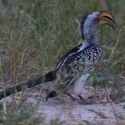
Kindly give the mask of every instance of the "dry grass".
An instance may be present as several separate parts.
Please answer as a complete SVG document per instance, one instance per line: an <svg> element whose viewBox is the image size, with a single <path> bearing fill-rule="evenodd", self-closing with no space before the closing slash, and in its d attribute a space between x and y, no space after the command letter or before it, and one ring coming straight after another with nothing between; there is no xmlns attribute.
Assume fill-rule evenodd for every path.
<svg viewBox="0 0 125 125"><path fill-rule="evenodd" d="M2 5L0 2L0 11L1 9L0 18L0 80L0 88L18 84L31 78L39 76L53 69L55 65L58 61L61 56L71 48L79 44L81 40L78 34L78 21L81 17L81 16L87 12L94 11L101 9L105 9L110 11L114 16L116 21L117 27L116 31L114 31L108 27L102 27L98 28L98 33L100 44L103 49L103 55L101 63L107 71L111 76L111 77L116 79L120 89L117 94L121 93L122 86L125 85L123 76L122 75L125 69L125 44L124 40L125 28L125 13L125 2L121 0L117 1L117 0L112 1L110 0L101 1L97 0L81 0L77 1L73 0L68 2L65 0L30 0L32 1L24 0L2 0ZM24 118L18 119L14 113L10 115L10 111L14 112L18 112L18 107L16 111L12 109L6 111L6 106L4 103L4 110L0 111L5 113L0 120L5 124L10 123L15 124L11 118L17 118L16 122L22 120L20 124L25 124ZM104 72L97 69L100 75L99 79L95 79L96 83L106 85L108 80L109 80ZM30 116L34 116L36 109L29 111L27 106L26 109L28 112L24 115L29 115L27 118L27 124L31 124L31 120L36 120L35 117L29 120ZM21 111L19 114L23 116L24 114ZM12 105L19 107L15 103ZM94 76L97 74L93 73L92 75ZM31 115L27 113L31 111ZM104 77L102 80L102 74ZM115 86L114 84L111 86Z"/></svg>

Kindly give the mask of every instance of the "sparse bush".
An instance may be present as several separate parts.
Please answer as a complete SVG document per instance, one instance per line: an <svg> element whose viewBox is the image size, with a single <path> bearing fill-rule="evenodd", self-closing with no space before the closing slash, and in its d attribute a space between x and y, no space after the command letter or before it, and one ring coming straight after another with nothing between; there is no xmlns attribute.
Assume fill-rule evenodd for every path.
<svg viewBox="0 0 125 125"><path fill-rule="evenodd" d="M120 99L124 96L125 92L122 90L122 86L125 85L125 77L124 73L125 67L125 44L124 40L125 28L125 13L125 1L121 0L107 0L103 1L95 0L78 0L80 1L73 0L71 1L63 0L2 0L1 6L3 11L1 11L0 24L0 75L0 87L3 83L5 87L12 85L15 85L22 82L34 77L39 76L53 69L55 65L58 61L61 56L71 48L77 45L81 42L78 33L78 21L85 13L99 10L100 8L108 10L113 14L116 20L117 27L116 32L106 27L102 27L98 28L98 32L99 42L102 47L103 51L103 56L100 62L96 66L95 70L91 73L94 78L93 86L102 85L104 86L107 85L112 87L112 100ZM26 123L31 125L35 123L36 124L40 124L41 122L40 118L35 118L36 109L22 106L22 109L18 108L15 111L7 108L5 104L4 110L1 109L0 120L1 124L13 124L13 125L17 123L22 124ZM6 108L7 112L5 112Z"/></svg>

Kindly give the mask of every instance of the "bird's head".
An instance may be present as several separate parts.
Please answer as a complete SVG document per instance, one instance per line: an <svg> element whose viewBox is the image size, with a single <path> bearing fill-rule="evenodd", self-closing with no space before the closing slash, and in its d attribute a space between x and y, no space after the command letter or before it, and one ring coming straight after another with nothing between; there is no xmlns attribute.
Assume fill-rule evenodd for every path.
<svg viewBox="0 0 125 125"><path fill-rule="evenodd" d="M105 10L102 10L100 11L89 13L83 16L81 20L80 21L79 27L80 35L81 35L83 39L90 40L93 36L94 35L96 34L96 30L97 26L99 26L103 24L106 24L110 26L115 29L115 24L116 26L114 18L111 13Z"/></svg>

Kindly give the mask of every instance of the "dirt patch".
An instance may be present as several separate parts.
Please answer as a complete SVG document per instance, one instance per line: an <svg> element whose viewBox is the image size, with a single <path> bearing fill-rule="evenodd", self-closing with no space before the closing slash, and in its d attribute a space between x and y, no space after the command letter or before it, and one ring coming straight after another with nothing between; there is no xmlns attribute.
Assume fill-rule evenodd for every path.
<svg viewBox="0 0 125 125"><path fill-rule="evenodd" d="M92 125L114 125L117 123L116 118L114 115L114 113L111 106L108 102L106 98L102 99L98 102L95 102L98 104L94 104L90 105L89 104L85 105L83 102L79 103L72 101L66 96L62 96L61 98L57 98L57 97L49 99L47 100L49 101L41 101L39 105L37 113L42 113L45 117L45 122L48 123L53 119L54 119L58 118L60 122L63 121L63 124L66 125L75 125L78 123L82 123L86 124L83 121L89 122ZM29 93L29 97L27 99L25 103L28 104L36 105L37 101L35 96L39 94L38 91L34 90L31 93ZM117 103L119 104L113 103L113 104L117 113L125 118L125 110L123 107L125 106L125 102L121 103ZM84 88L83 91L82 95L85 97L87 97L94 94L95 90L92 87L88 86ZM102 94L104 93L103 89L99 89L95 91ZM8 97L5 99L9 102L13 101L11 97ZM119 119L120 122L125 124L125 119ZM4 100L2 99L0 102L1 102Z"/></svg>

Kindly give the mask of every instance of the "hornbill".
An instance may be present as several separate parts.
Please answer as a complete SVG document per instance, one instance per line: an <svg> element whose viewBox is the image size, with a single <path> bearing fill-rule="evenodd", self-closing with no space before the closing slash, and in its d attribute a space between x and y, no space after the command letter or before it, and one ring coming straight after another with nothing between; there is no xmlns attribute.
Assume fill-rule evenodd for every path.
<svg viewBox="0 0 125 125"><path fill-rule="evenodd" d="M79 23L79 31L81 38L82 36L83 41L81 44L73 48L66 53L59 61L56 66L54 70L38 78L30 80L26 83L24 83L5 89L5 94L4 91L2 91L0 93L0 99L1 99L14 93L17 92L21 91L22 86L27 86L27 88L29 88L35 86L44 82L43 89L46 90L47 94L47 97L45 98L53 97L57 94L53 91L50 91L50 87L57 78L57 75L63 75L64 70L66 74L67 73L70 73L70 77L66 79L68 80L67 84L68 86L65 90L66 94L70 96L73 99L75 99L75 97L79 97L81 100L81 95L80 95L83 88L83 86L85 82L90 75L89 71L92 70L92 66L87 66L87 62L97 62L101 56L101 47L99 46L98 39L96 31L97 26L104 24L106 24L110 26L115 29L115 22L114 18L111 13L105 10L100 10L102 11L93 12L85 14L81 19Z"/></svg>

